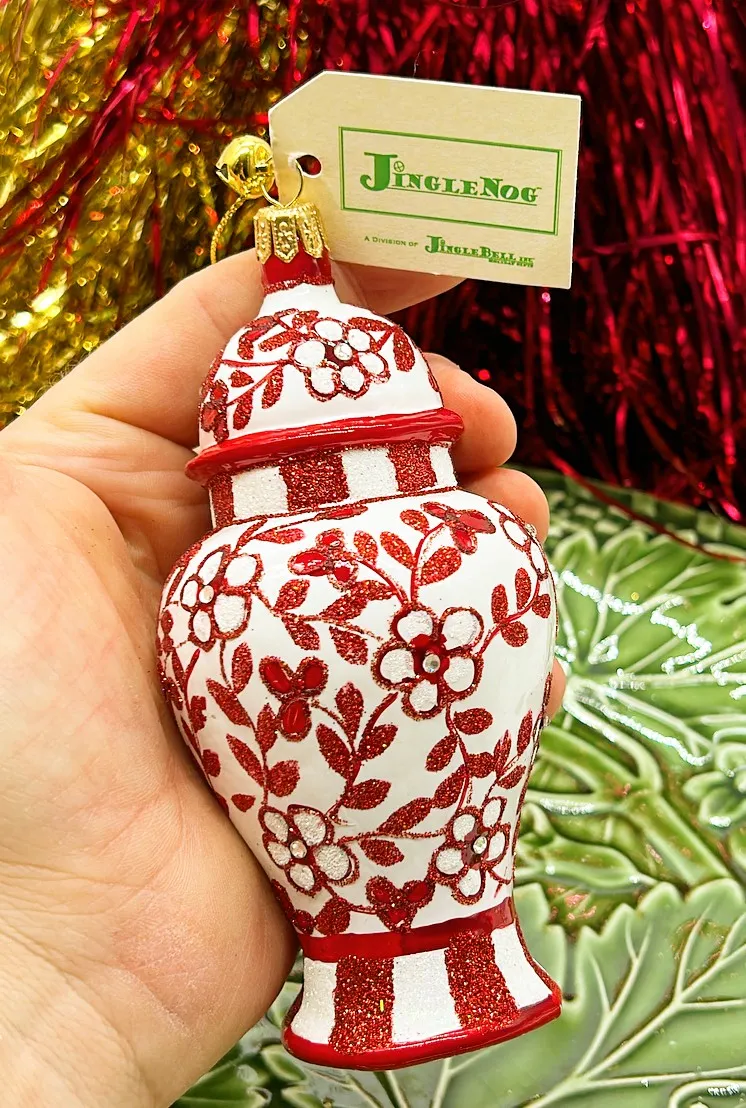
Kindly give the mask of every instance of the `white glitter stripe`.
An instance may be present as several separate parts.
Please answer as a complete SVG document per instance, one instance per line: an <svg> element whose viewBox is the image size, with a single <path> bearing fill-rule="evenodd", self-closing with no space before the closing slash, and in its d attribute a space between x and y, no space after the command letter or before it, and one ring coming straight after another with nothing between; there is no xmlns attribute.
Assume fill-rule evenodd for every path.
<svg viewBox="0 0 746 1108"><path fill-rule="evenodd" d="M349 449L343 452L342 459L347 480L350 499L353 501L366 498L390 495L399 491L395 467L388 456L386 448Z"/></svg>
<svg viewBox="0 0 746 1108"><path fill-rule="evenodd" d="M306 957L304 961L303 975L304 979L302 1000L301 1005L292 1022L292 1030L303 1039L318 1043L329 1043L335 1020L333 993L336 983L336 963L319 962Z"/></svg>
<svg viewBox="0 0 746 1108"><path fill-rule="evenodd" d="M430 448L430 460L436 479L436 485L440 487L450 487L456 485L456 479L450 453L450 448L442 445L438 446L437 445Z"/></svg>
<svg viewBox="0 0 746 1108"><path fill-rule="evenodd" d="M394 958L393 970L394 1004L393 1010L392 1037L394 1043L416 1042L461 1028L450 991L445 962L445 951L441 949Z"/></svg>
<svg viewBox="0 0 746 1108"><path fill-rule="evenodd" d="M547 998L551 991L538 975L528 960L518 935L516 927L513 923L508 927L495 930L492 935L496 962L518 1007L523 1008L537 1003Z"/></svg>
<svg viewBox="0 0 746 1108"><path fill-rule="evenodd" d="M232 481L234 508L234 516L236 520L247 519L260 514L279 514L288 512L288 498L286 485L280 474L279 466L268 466L245 470L233 476Z"/></svg>

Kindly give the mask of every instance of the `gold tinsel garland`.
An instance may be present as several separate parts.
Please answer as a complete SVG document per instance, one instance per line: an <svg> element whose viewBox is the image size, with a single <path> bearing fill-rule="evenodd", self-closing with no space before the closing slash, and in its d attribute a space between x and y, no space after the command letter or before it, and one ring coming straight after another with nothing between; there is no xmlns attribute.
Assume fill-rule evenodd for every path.
<svg viewBox="0 0 746 1108"><path fill-rule="evenodd" d="M233 134L248 130L265 134L267 108L304 76L308 62L306 15L299 4L254 0L246 4L162 2L71 3L66 0L13 0L0 10L0 212L0 425L25 407L54 380L187 273L207 263L210 234L228 199L213 172L219 151ZM237 242L246 237L247 221L238 219L232 235Z"/></svg>

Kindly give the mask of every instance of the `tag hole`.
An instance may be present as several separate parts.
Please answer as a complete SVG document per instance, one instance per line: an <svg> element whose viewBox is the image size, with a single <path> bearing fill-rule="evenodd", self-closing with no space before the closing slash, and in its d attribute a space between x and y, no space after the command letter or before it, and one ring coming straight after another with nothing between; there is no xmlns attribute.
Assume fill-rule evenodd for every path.
<svg viewBox="0 0 746 1108"><path fill-rule="evenodd" d="M315 156L306 154L296 158L296 162L305 176L313 177L317 176L321 173L322 167L321 162Z"/></svg>

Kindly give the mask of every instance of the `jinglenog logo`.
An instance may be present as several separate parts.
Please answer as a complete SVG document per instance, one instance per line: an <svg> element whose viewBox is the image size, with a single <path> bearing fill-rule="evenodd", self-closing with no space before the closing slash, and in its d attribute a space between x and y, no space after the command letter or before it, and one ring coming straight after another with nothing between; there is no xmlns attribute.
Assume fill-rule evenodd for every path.
<svg viewBox="0 0 746 1108"><path fill-rule="evenodd" d="M387 190L443 194L464 197L475 197L499 202L514 203L536 207L540 187L511 182L497 176L483 176L471 179L409 171L396 153L365 152L365 156L372 159L371 172L360 175L360 183L367 191L380 192Z"/></svg>

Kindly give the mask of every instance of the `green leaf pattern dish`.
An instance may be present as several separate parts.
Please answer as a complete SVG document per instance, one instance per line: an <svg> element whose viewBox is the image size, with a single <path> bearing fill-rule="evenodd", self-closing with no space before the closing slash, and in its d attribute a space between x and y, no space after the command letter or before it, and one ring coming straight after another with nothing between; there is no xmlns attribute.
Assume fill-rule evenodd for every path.
<svg viewBox="0 0 746 1108"><path fill-rule="evenodd" d="M746 1105L746 534L720 520L640 494L604 490L634 513L655 521L651 527L559 474L537 474L549 498L554 523L547 547L558 585L560 620L557 653L570 674L563 712L546 728L524 808L518 857L516 904L529 948L563 988L566 1004L559 1020L516 1040L480 1052L393 1073L369 1074L317 1069L291 1059L279 1043L279 1024L298 987L292 978L269 1014L225 1059L178 1103L185 1108L257 1108L265 1104L303 1108L538 1108L693 1108Z"/></svg>

